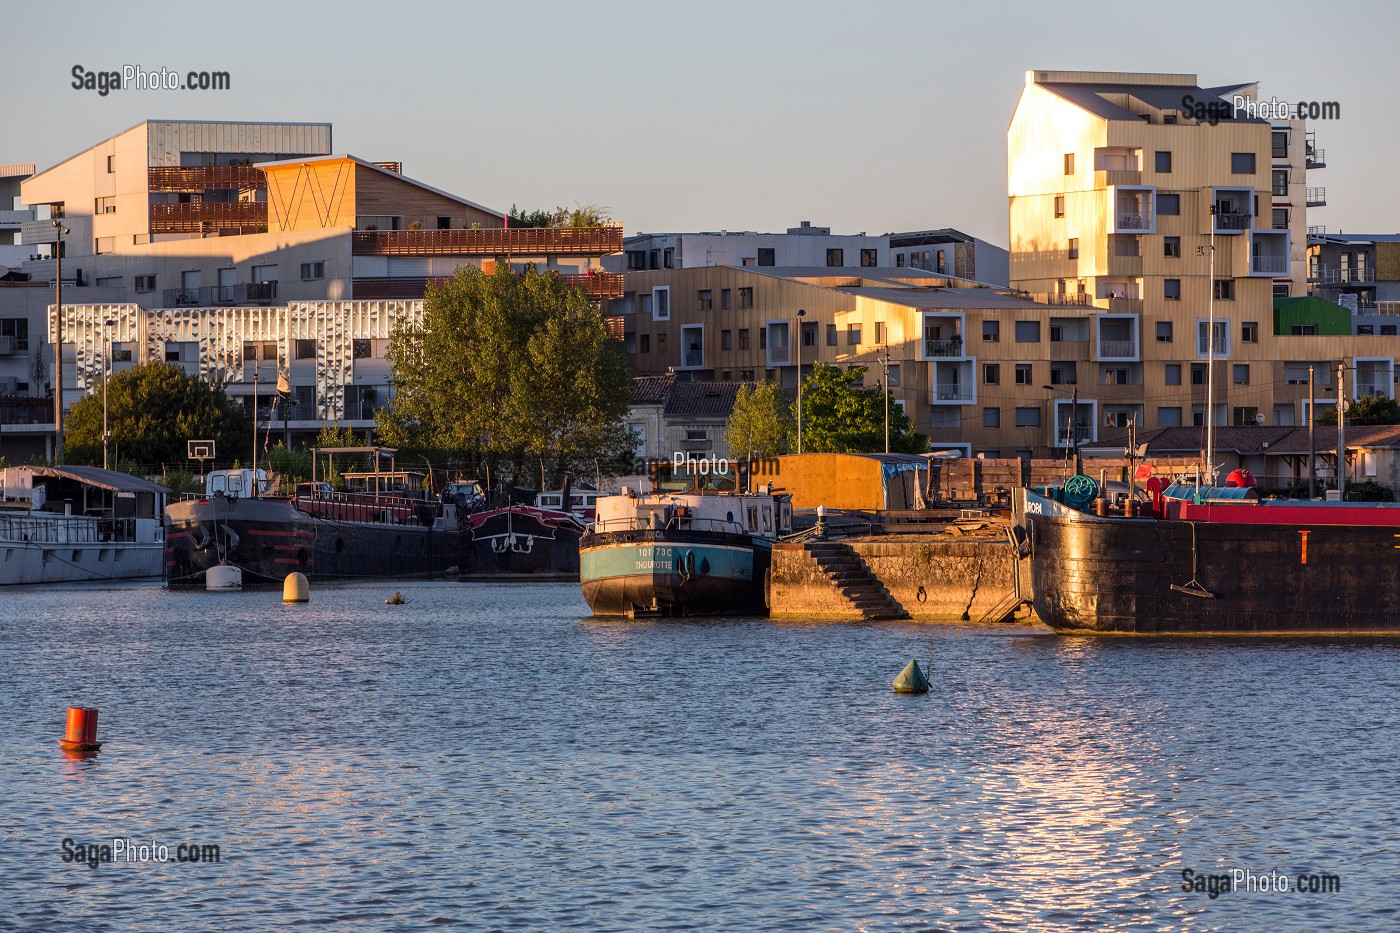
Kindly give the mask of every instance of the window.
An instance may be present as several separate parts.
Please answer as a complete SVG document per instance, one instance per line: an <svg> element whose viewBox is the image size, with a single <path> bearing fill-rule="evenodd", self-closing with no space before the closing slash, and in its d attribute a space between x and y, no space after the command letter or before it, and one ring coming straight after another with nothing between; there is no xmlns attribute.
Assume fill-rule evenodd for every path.
<svg viewBox="0 0 1400 933"><path fill-rule="evenodd" d="M1063 218L1065 215L1065 195L1057 195L1054 199L1054 216L1057 218Z"/></svg>
<svg viewBox="0 0 1400 933"><path fill-rule="evenodd" d="M876 267L878 260L878 253L877 249L865 248L860 249L860 265L863 267Z"/></svg>
<svg viewBox="0 0 1400 933"><path fill-rule="evenodd" d="M1016 342L1040 342L1040 321L1017 321L1015 325L1015 338Z"/></svg>
<svg viewBox="0 0 1400 933"><path fill-rule="evenodd" d="M826 326L826 346L838 346L838 329L836 324L833 323Z"/></svg>
<svg viewBox="0 0 1400 933"><path fill-rule="evenodd" d="M120 287L122 284L122 276L110 276L108 277L97 277L94 284L98 287Z"/></svg>
<svg viewBox="0 0 1400 933"><path fill-rule="evenodd" d="M1374 330L1373 325L1366 324L1362 324L1356 326L1356 333L1358 336L1363 335L1374 335Z"/></svg>
<svg viewBox="0 0 1400 933"><path fill-rule="evenodd" d="M1055 385L1073 385L1077 383L1077 365L1073 363L1060 363L1051 365L1050 374L1050 384Z"/></svg>
<svg viewBox="0 0 1400 933"><path fill-rule="evenodd" d="M775 265L775 248L757 248L757 265L770 267Z"/></svg>
<svg viewBox="0 0 1400 933"><path fill-rule="evenodd" d="M652 316L654 321L662 321L669 320L669 287L657 287L653 289L653 302L652 306L653 312Z"/></svg>
<svg viewBox="0 0 1400 933"><path fill-rule="evenodd" d="M746 369L739 372L740 381L749 382L754 382L754 370L750 369Z"/></svg>
<svg viewBox="0 0 1400 933"><path fill-rule="evenodd" d="M1040 424L1040 409L1036 407L1018 407L1015 411L1015 423L1016 427L1038 427Z"/></svg>
<svg viewBox="0 0 1400 933"><path fill-rule="evenodd" d="M732 350L732 331L728 329L721 330L721 350Z"/></svg>
<svg viewBox="0 0 1400 933"><path fill-rule="evenodd" d="M369 339L354 339L352 342L352 355L354 359L364 359L372 357L372 341Z"/></svg>
<svg viewBox="0 0 1400 933"><path fill-rule="evenodd" d="M139 275L134 277L134 290L139 293L146 292L152 292L156 290L156 275Z"/></svg>
<svg viewBox="0 0 1400 933"><path fill-rule="evenodd" d="M663 251L663 268L669 269L674 268L674 247L666 247Z"/></svg>
<svg viewBox="0 0 1400 933"><path fill-rule="evenodd" d="M1077 259L1079 256L1079 238L1071 238L1068 240L1067 253L1067 258L1072 259Z"/></svg>
<svg viewBox="0 0 1400 933"><path fill-rule="evenodd" d="M626 251L626 270L631 271L642 270L646 269L646 252L642 250Z"/></svg>
<svg viewBox="0 0 1400 933"><path fill-rule="evenodd" d="M1204 364L1192 364L1190 372L1191 378L1191 384L1196 386L1205 385L1207 381L1206 376L1206 368Z"/></svg>
<svg viewBox="0 0 1400 933"><path fill-rule="evenodd" d="M317 342L313 339L298 339L294 341L294 358L298 360L315 359L317 354Z"/></svg>
<svg viewBox="0 0 1400 933"><path fill-rule="evenodd" d="M731 290L727 288L721 290L721 310L731 310Z"/></svg>
<svg viewBox="0 0 1400 933"><path fill-rule="evenodd" d="M1181 296L1181 283L1180 279L1169 278L1163 280L1163 296L1165 300L1180 300Z"/></svg>
<svg viewBox="0 0 1400 933"><path fill-rule="evenodd" d="M847 344L853 346L860 345L862 341L862 336L861 325L857 323L848 324L847 333Z"/></svg>
<svg viewBox="0 0 1400 933"><path fill-rule="evenodd" d="M1075 166L1074 153L1065 153L1063 159L1065 175L1073 175L1075 172Z"/></svg>
<svg viewBox="0 0 1400 933"><path fill-rule="evenodd" d="M1155 151L1155 170L1159 173L1172 173L1172 155L1171 151Z"/></svg>
<svg viewBox="0 0 1400 933"><path fill-rule="evenodd" d="M1164 381L1166 385L1181 385L1181 364L1173 363L1165 364L1164 374L1165 376Z"/></svg>
<svg viewBox="0 0 1400 933"><path fill-rule="evenodd" d="M324 261L318 261L316 262L301 263L301 277L302 281L320 280L324 278Z"/></svg>
<svg viewBox="0 0 1400 933"><path fill-rule="evenodd" d="M1259 413L1257 407L1249 406L1245 407L1234 407L1232 413L1232 423L1235 425L1250 425L1258 423L1256 419Z"/></svg>
<svg viewBox="0 0 1400 933"><path fill-rule="evenodd" d="M1214 296L1216 300L1234 300L1234 283L1233 279L1217 279L1214 284Z"/></svg>
<svg viewBox="0 0 1400 933"><path fill-rule="evenodd" d="M753 287L742 287L738 289L738 309L751 309L753 306Z"/></svg>
<svg viewBox="0 0 1400 933"><path fill-rule="evenodd" d="M656 348L658 354L664 355L666 351L667 335L664 331L656 335Z"/></svg>
<svg viewBox="0 0 1400 933"><path fill-rule="evenodd" d="M768 345L768 328L759 328L759 349L767 349Z"/></svg>
<svg viewBox="0 0 1400 933"><path fill-rule="evenodd" d="M743 328L739 330L739 347L741 350L745 350L749 349L750 343L750 330L747 328Z"/></svg>
<svg viewBox="0 0 1400 933"><path fill-rule="evenodd" d="M1382 324L1380 330L1380 334L1383 336L1397 336L1397 325L1386 325Z"/></svg>
<svg viewBox="0 0 1400 933"><path fill-rule="evenodd" d="M1289 212L1288 208L1276 207L1271 210L1272 224L1272 229L1287 229L1289 225Z"/></svg>
<svg viewBox="0 0 1400 933"><path fill-rule="evenodd" d="M889 388L897 387L901 385L901 373L900 364L892 363L888 365L888 378Z"/></svg>
<svg viewBox="0 0 1400 933"><path fill-rule="evenodd" d="M1255 171L1256 162L1254 153L1231 153L1231 171L1235 174L1253 174Z"/></svg>
<svg viewBox="0 0 1400 933"><path fill-rule="evenodd" d="M800 322L800 335L802 347L816 347L818 342L818 329L820 325L814 322ZM877 330L881 325L877 325Z"/></svg>
<svg viewBox="0 0 1400 933"><path fill-rule="evenodd" d="M710 311L713 307L712 289L703 289L698 291L697 299L699 311Z"/></svg>
<svg viewBox="0 0 1400 933"><path fill-rule="evenodd" d="M1272 194L1277 197L1282 197L1287 196L1289 179L1287 169L1276 169L1272 171Z"/></svg>
<svg viewBox="0 0 1400 933"><path fill-rule="evenodd" d="M1249 364L1238 363L1233 365L1233 384L1238 385L1249 385Z"/></svg>
<svg viewBox="0 0 1400 933"><path fill-rule="evenodd" d="M999 342L999 321L993 320L984 320L982 324L982 339L986 342Z"/></svg>
<svg viewBox="0 0 1400 933"><path fill-rule="evenodd" d="M1049 338L1051 342L1064 342L1064 325L1051 324L1049 328Z"/></svg>
<svg viewBox="0 0 1400 933"><path fill-rule="evenodd" d="M1157 210L1159 215L1163 216L1180 214L1180 195L1175 193L1163 193L1159 192L1157 198Z"/></svg>
<svg viewBox="0 0 1400 933"><path fill-rule="evenodd" d="M1301 325L1292 325L1291 330L1291 335L1317 335L1317 324L1303 324Z"/></svg>
<svg viewBox="0 0 1400 933"><path fill-rule="evenodd" d="M279 277L277 264L252 266L252 279L253 283L257 284L277 282Z"/></svg>
<svg viewBox="0 0 1400 933"><path fill-rule="evenodd" d="M1032 365L1028 363L1019 363L1015 365L1015 384L1020 385L1031 385L1033 381L1032 376Z"/></svg>
<svg viewBox="0 0 1400 933"><path fill-rule="evenodd" d="M1122 368L1104 367L1101 373L1101 384L1106 385L1126 385L1130 384L1128 369Z"/></svg>
<svg viewBox="0 0 1400 933"><path fill-rule="evenodd" d="M0 320L0 336L13 339L13 348L16 352L28 350L28 337L29 323L28 318L6 318Z"/></svg>
<svg viewBox="0 0 1400 933"><path fill-rule="evenodd" d="M660 268L660 249L650 249L648 255L648 268L654 270Z"/></svg>
<svg viewBox="0 0 1400 933"><path fill-rule="evenodd" d="M1175 258L1180 258L1181 254L1181 241L1179 236L1168 236L1164 238L1164 257Z"/></svg>
<svg viewBox="0 0 1400 933"><path fill-rule="evenodd" d="M1241 326L1241 340L1245 343L1258 343L1259 326L1257 322L1243 322Z"/></svg>
<svg viewBox="0 0 1400 933"><path fill-rule="evenodd" d="M829 267L840 267L844 265L844 253L843 249L837 248L830 248L826 250L826 265Z"/></svg>
<svg viewBox="0 0 1400 933"><path fill-rule="evenodd" d="M1173 341L1173 322L1169 321L1156 321L1156 338L1158 342L1169 343Z"/></svg>
<svg viewBox="0 0 1400 933"><path fill-rule="evenodd" d="M110 197L99 197L95 199L95 214L107 214L116 212L116 198Z"/></svg>
<svg viewBox="0 0 1400 933"><path fill-rule="evenodd" d="M1000 364L996 363L985 363L983 366L983 383L987 385L999 385L999 380Z"/></svg>
<svg viewBox="0 0 1400 933"><path fill-rule="evenodd" d="M650 353L650 334L642 334L640 337L640 353Z"/></svg>
<svg viewBox="0 0 1400 933"><path fill-rule="evenodd" d="M94 244L94 252L99 255L113 252L115 249L115 237L100 237L95 239Z"/></svg>
<svg viewBox="0 0 1400 933"><path fill-rule="evenodd" d="M1000 409L993 407L988 407L983 409L983 426L986 428L1000 428Z"/></svg>
<svg viewBox="0 0 1400 933"><path fill-rule="evenodd" d="M1181 426L1182 410L1180 407L1159 407L1157 410L1157 423L1159 427L1176 427Z"/></svg>
<svg viewBox="0 0 1400 933"><path fill-rule="evenodd" d="M106 158L106 172L109 174L113 174L115 170L115 155L108 155Z"/></svg>
<svg viewBox="0 0 1400 933"><path fill-rule="evenodd" d="M1272 134L1272 158L1279 159L1287 158L1288 154L1288 149L1289 135L1288 131L1274 131Z"/></svg>
<svg viewBox="0 0 1400 933"><path fill-rule="evenodd" d="M1230 353L1228 320L1215 320L1214 325L1213 341L1214 347L1214 355L1218 357L1228 357ZM1197 356L1205 356L1209 354L1210 349L1208 337L1211 337L1208 320L1198 319L1197 324Z"/></svg>
<svg viewBox="0 0 1400 933"><path fill-rule="evenodd" d="M451 228L451 216L437 216L436 221L437 229L442 230L446 230Z"/></svg>

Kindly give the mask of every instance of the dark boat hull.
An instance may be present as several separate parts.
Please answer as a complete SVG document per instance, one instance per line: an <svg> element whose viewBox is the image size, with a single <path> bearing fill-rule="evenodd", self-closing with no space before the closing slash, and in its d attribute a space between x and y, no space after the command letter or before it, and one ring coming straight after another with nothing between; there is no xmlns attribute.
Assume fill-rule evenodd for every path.
<svg viewBox="0 0 1400 933"><path fill-rule="evenodd" d="M631 530L584 535L580 543L581 579L582 592L594 616L679 615L766 615L766 584L771 557L771 543L739 534L669 530Z"/></svg>
<svg viewBox="0 0 1400 933"><path fill-rule="evenodd" d="M1044 514L1028 514L1034 606L1039 618L1057 632L1103 634L1400 634L1400 539L1392 526L1248 524L1067 516L1047 507Z"/></svg>
<svg viewBox="0 0 1400 933"><path fill-rule="evenodd" d="M582 528L571 520L548 519L533 509L501 509L470 516L462 529L462 556L460 571L461 575L493 575L563 576L577 578L580 566L579 545Z"/></svg>
<svg viewBox="0 0 1400 933"><path fill-rule="evenodd" d="M177 503L167 508L165 558L167 582L172 586L203 586L205 572L225 559L243 570L245 585L281 583L289 572L302 572L315 581L436 576L453 572L459 563L459 534L419 524L388 524L313 518L292 507L288 500L268 499L214 499Z"/></svg>

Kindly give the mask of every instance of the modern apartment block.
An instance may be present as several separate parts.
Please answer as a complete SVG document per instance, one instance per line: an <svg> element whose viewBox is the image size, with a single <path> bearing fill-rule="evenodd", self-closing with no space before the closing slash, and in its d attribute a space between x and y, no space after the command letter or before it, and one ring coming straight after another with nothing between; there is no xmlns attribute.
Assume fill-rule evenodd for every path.
<svg viewBox="0 0 1400 933"><path fill-rule="evenodd" d="M1008 251L952 228L878 235L858 234L832 234L830 227L817 227L804 220L784 233L759 233L747 231L647 234L632 235L624 243L624 262L616 270L637 271L722 266L847 269L911 268L1005 287L1008 280Z"/></svg>
<svg viewBox="0 0 1400 933"><path fill-rule="evenodd" d="M29 256L21 244L20 235L23 224L34 219L33 211L24 207L20 197L20 186L23 181L34 173L35 165L31 163L0 164L0 268L0 280L6 280Z"/></svg>
<svg viewBox="0 0 1400 933"><path fill-rule="evenodd" d="M1340 234L1318 230L1309 234L1307 245L1308 272L1307 277L1310 293L1342 305L1359 315L1381 314L1393 317L1400 313L1400 234Z"/></svg>

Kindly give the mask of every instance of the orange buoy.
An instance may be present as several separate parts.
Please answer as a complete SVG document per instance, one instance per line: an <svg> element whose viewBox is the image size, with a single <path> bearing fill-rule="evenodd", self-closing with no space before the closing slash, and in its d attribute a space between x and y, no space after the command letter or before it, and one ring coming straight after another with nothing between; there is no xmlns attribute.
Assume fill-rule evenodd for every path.
<svg viewBox="0 0 1400 933"><path fill-rule="evenodd" d="M67 721L65 737L59 743L65 750L82 752L97 751L103 744L97 741L97 731L99 710L95 708L70 706L67 710Z"/></svg>

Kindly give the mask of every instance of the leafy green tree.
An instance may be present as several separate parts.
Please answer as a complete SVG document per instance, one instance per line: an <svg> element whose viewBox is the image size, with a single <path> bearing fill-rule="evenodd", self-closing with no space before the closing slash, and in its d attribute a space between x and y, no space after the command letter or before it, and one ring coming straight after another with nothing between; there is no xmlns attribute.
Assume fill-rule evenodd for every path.
<svg viewBox="0 0 1400 933"><path fill-rule="evenodd" d="M561 276L530 269L519 275L500 265L492 275L467 267L426 296L421 324L401 323L391 334L389 353L396 387L394 404L377 412L380 438L387 444L414 450L450 453L460 462L485 465L496 476L501 462L547 462L556 481L564 470L593 473L595 460L618 461L630 455L633 440L624 422L633 384L624 346L609 334L600 305L583 290L569 286Z"/></svg>
<svg viewBox="0 0 1400 933"><path fill-rule="evenodd" d="M180 366L153 361L116 374L74 404L65 422L65 461L76 464L102 464L103 394L108 396L108 423L111 434L110 462L129 461L147 470L160 470L163 465L188 469L187 440L214 438L221 463L251 454L253 440L250 416L241 405L229 398L222 388L186 373Z"/></svg>
<svg viewBox="0 0 1400 933"><path fill-rule="evenodd" d="M752 460L773 457L790 452L795 431L795 423L790 404L777 382L765 381L754 385L745 384L739 388L731 415L726 426L726 436L733 456Z"/></svg>
<svg viewBox="0 0 1400 933"><path fill-rule="evenodd" d="M862 386L866 367L855 367L845 372L820 362L803 381L802 412L803 452L873 453L884 451L885 409L888 404L890 452L919 453L928 450L928 439L915 431L911 419L896 405L888 391Z"/></svg>
<svg viewBox="0 0 1400 933"><path fill-rule="evenodd" d="M1394 399L1382 396L1366 395L1349 403L1345 416L1347 425L1389 425L1400 424L1400 405ZM1321 425L1335 425L1337 421L1336 405L1329 405L1324 407L1319 406L1316 424Z"/></svg>

